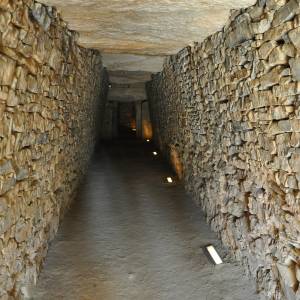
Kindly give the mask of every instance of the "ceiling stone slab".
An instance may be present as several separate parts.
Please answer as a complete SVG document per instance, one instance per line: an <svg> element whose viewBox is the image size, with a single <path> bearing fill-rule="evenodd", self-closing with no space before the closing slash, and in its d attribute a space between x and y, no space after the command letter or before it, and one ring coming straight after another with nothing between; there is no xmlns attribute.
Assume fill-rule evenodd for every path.
<svg viewBox="0 0 300 300"><path fill-rule="evenodd" d="M109 77L110 83L115 84L132 84L137 83L150 81L152 73L151 72L147 72L137 71L136 72L132 71L109 71Z"/></svg>
<svg viewBox="0 0 300 300"><path fill-rule="evenodd" d="M166 57L160 56L147 56L143 55L121 54L110 54L104 53L102 55L104 64L109 70L114 71L124 70L136 72L137 71L141 71L154 73L161 72L163 63Z"/></svg>
<svg viewBox="0 0 300 300"><path fill-rule="evenodd" d="M123 85L115 85L113 84L111 89L109 90L108 95L108 101L129 102L146 100L147 98L146 94L145 85L144 83L137 83L139 84Z"/></svg>
<svg viewBox="0 0 300 300"><path fill-rule="evenodd" d="M80 33L79 43L84 46L97 49L104 53L104 62L108 59L111 63L112 57L108 58L105 53L121 54L150 55L152 60L154 55L160 57L176 53L185 46L195 41L200 41L221 28L225 24L230 9L244 7L254 4L256 0L39 0L46 4L56 6L64 18L69 24L70 28ZM139 58L135 56L137 63L131 71L142 70L148 71L149 65L144 65ZM116 63L119 57L114 55ZM123 64L124 58L120 58Z"/></svg>

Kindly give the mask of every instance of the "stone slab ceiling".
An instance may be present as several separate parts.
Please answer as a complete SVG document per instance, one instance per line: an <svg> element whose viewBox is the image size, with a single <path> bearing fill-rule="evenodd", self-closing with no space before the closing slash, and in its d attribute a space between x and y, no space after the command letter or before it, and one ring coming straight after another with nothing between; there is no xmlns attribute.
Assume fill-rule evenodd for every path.
<svg viewBox="0 0 300 300"><path fill-rule="evenodd" d="M194 41L199 41L218 30L224 25L229 14L229 10L247 6L254 4L255 0L39 0L46 4L56 6L64 18L69 24L70 28L80 32L80 44L86 47L98 49L104 54L104 63L109 69L135 71L149 71L153 72L160 71L163 56L177 53L180 49Z"/></svg>

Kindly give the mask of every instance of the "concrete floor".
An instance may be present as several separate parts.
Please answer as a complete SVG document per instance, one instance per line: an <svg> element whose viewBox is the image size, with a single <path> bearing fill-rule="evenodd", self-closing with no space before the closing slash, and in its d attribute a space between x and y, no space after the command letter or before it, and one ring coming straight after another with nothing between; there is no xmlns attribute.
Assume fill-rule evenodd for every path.
<svg viewBox="0 0 300 300"><path fill-rule="evenodd" d="M165 177L172 173L160 156L155 158L151 154L153 145L144 145L135 141L119 141L99 148L93 159L86 182L83 186L80 194L62 223L58 234L50 249L45 266L37 285L32 291L32 299L53 300L61 299L74 300L214 300L258 300L253 282L242 275L242 270L239 266L229 263L213 267L200 248L208 243L215 243L222 252L218 241L207 225L201 212L186 195L181 184L168 186L164 181Z"/></svg>

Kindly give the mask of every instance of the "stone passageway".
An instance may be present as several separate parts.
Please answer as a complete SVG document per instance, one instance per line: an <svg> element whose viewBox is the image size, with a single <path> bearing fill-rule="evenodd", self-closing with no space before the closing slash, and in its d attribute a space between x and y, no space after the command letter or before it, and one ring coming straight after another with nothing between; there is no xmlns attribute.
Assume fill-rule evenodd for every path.
<svg viewBox="0 0 300 300"><path fill-rule="evenodd" d="M134 140L120 140L100 146L92 160L88 174L79 196L64 219L57 235L51 246L37 286L32 292L33 299L54 300L58 299L73 300L119 300L131 300L135 299L152 300L197 300L238 300L242 299L255 300L259 298L254 293L255 289L253 284L243 276L241 267L229 263L219 266L213 266L202 252L201 247L208 243L213 243L221 249L216 237L210 230L202 214L187 197L181 184L169 185L164 183L165 178L172 173L160 156L152 157L153 146Z"/></svg>
<svg viewBox="0 0 300 300"><path fill-rule="evenodd" d="M253 300L261 297L266 300L300 300L300 0L32 0L0 0L0 300L50 299L89 300L167 300ZM209 262L201 248L209 243L214 244L226 259L224 264L216 267ZM166 177L176 173L179 179L176 184L167 184ZM151 155L154 149L160 153L157 157Z"/></svg>

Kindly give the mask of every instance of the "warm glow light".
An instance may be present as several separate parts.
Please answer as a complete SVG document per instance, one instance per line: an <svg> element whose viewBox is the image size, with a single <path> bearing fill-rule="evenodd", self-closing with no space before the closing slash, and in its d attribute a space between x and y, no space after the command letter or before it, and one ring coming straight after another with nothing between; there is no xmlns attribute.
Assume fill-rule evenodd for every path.
<svg viewBox="0 0 300 300"><path fill-rule="evenodd" d="M136 131L136 128L132 128L132 131Z"/></svg>
<svg viewBox="0 0 300 300"><path fill-rule="evenodd" d="M145 141L150 142L150 140L148 139Z"/></svg>
<svg viewBox="0 0 300 300"><path fill-rule="evenodd" d="M207 250L213 260L216 265L220 264L224 263L223 262L219 255L215 249L214 246L210 245L206 247Z"/></svg>
<svg viewBox="0 0 300 300"><path fill-rule="evenodd" d="M154 151L153 154L155 156L159 155L158 154L158 153Z"/></svg>
<svg viewBox="0 0 300 300"><path fill-rule="evenodd" d="M171 177L167 177L167 179L168 183L172 183L173 181Z"/></svg>

